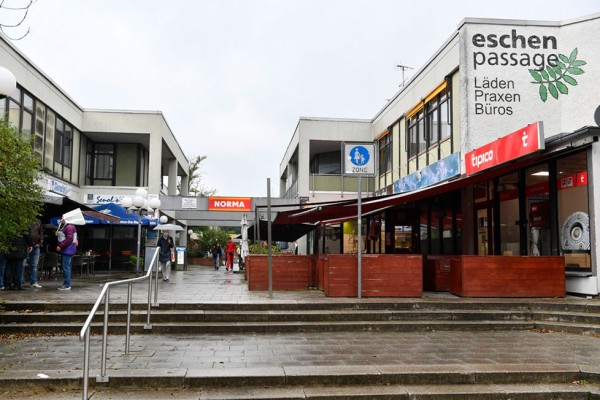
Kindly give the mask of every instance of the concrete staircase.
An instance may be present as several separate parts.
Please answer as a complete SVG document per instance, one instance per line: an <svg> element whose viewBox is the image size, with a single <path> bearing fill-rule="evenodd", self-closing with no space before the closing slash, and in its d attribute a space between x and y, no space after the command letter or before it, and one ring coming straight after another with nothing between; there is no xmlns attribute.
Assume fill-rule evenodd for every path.
<svg viewBox="0 0 600 400"><path fill-rule="evenodd" d="M245 304L162 304L151 311L152 331L145 330L146 316L146 306L134 305L132 313L132 334L189 333L242 333L323 332L364 330L408 332L442 330L467 330L471 331L543 329L573 333L600 333L600 306L565 302L535 301L415 301L393 302L307 303ZM27 303L14 302L3 305L4 310L0 314L0 333L78 333L91 308L91 304ZM109 334L123 334L125 330L126 313L124 304L111 305L109 324ZM103 314L102 306L95 318L93 333L100 333Z"/></svg>
<svg viewBox="0 0 600 400"><path fill-rule="evenodd" d="M572 364L556 365L366 365L340 366L275 366L270 368L142 370L123 369L111 371L109 384L96 383L93 378L99 371L91 371L90 385L96 399L109 398L118 399L120 391L143 388L138 398L158 398L156 392L168 388L178 395L201 399L454 399L600 399L600 368ZM593 302L558 300L462 300L412 299L393 301L344 301L338 302L199 304L160 303L160 308L152 308L152 330L145 330L146 310L142 305L134 305L132 334L200 334L263 333L388 331L399 332L460 331L539 330L600 334L600 307ZM3 305L4 310L0 314L0 334L23 333L39 334L78 333L91 308L91 304L27 303L12 302ZM3 371L0 375L0 386L7 390L26 387L37 390L78 389L82 383L81 370L76 366L72 371L63 371L47 380L29 379L18 371ZM122 335L125 330L125 305L111 305L109 334ZM94 325L94 333L101 333L102 309Z"/></svg>

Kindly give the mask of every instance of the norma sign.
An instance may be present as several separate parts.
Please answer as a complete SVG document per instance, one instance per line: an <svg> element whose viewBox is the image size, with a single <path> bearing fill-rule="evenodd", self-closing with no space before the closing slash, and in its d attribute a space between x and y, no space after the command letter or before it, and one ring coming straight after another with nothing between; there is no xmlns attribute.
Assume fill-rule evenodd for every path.
<svg viewBox="0 0 600 400"><path fill-rule="evenodd" d="M345 142L343 145L343 157L344 173L348 175L374 175L376 162L375 157L375 144L372 142L361 143L353 142Z"/></svg>
<svg viewBox="0 0 600 400"><path fill-rule="evenodd" d="M251 211L251 197L208 197L208 211Z"/></svg>
<svg viewBox="0 0 600 400"><path fill-rule="evenodd" d="M536 122L486 145L465 154L465 164L466 174L470 175L538 151L544 149L543 127L541 122Z"/></svg>

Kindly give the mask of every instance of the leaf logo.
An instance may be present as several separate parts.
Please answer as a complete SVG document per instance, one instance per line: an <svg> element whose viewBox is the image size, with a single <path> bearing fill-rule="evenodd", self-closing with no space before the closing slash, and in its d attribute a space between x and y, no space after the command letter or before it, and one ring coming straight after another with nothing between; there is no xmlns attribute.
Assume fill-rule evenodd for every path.
<svg viewBox="0 0 600 400"><path fill-rule="evenodd" d="M582 75L584 71L581 67L587 64L584 60L577 60L578 50L576 47L568 57L559 53L559 60L556 61L556 65L547 65L545 69L538 70L529 68L529 72L535 81L530 83L539 85L539 94L540 98L544 103L548 98L548 92L554 99L558 99L559 94L567 95L569 92L569 88L566 84L573 86L577 86L579 82L572 76Z"/></svg>

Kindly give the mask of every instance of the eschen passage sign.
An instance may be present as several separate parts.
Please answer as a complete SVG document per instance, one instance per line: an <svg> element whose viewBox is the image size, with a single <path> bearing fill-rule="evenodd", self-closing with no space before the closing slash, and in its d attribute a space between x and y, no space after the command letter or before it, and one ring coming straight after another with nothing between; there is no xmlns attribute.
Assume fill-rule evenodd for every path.
<svg viewBox="0 0 600 400"><path fill-rule="evenodd" d="M543 126L541 122L536 122L514 132L486 145L465 154L465 168L467 176L475 173L507 162L544 149Z"/></svg>
<svg viewBox="0 0 600 400"><path fill-rule="evenodd" d="M251 211L251 197L208 197L208 211Z"/></svg>

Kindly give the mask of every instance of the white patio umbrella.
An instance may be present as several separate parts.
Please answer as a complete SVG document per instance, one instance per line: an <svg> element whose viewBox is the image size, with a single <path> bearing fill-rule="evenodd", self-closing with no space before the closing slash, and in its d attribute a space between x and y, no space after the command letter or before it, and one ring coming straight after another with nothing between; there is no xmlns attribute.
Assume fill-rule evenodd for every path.
<svg viewBox="0 0 600 400"><path fill-rule="evenodd" d="M152 230L159 230L178 231L182 231L183 229L183 227L173 224L159 224Z"/></svg>
<svg viewBox="0 0 600 400"><path fill-rule="evenodd" d="M242 260L245 260L245 257L249 254L248 241L248 224L246 214L244 214L241 221L241 247L240 254L242 258Z"/></svg>

